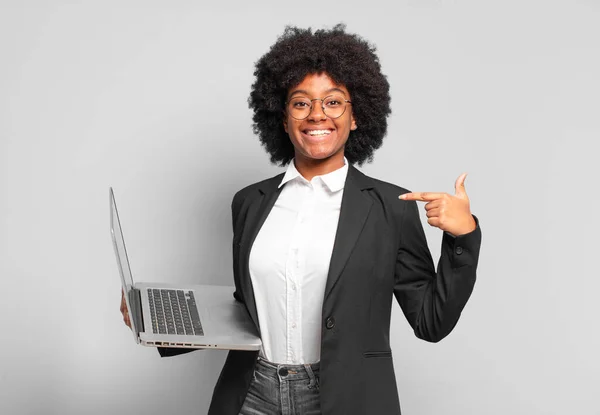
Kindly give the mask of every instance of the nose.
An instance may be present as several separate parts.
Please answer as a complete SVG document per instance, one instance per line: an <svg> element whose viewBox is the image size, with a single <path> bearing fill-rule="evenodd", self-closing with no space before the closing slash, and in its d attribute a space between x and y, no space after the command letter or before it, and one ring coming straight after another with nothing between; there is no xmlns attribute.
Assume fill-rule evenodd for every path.
<svg viewBox="0 0 600 415"><path fill-rule="evenodd" d="M312 121L318 121L325 120L327 117L324 112L323 109L323 103L320 99L316 99L312 101L312 106L308 119Z"/></svg>

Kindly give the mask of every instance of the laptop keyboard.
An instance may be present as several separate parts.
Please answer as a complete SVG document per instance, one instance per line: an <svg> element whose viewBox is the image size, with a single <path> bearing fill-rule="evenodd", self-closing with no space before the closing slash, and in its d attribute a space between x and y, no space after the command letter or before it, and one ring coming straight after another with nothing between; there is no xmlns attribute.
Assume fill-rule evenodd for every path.
<svg viewBox="0 0 600 415"><path fill-rule="evenodd" d="M168 289L157 289L149 288L147 291L151 314L151 321L153 333L158 334L189 335L204 335L197 309L193 292L189 291Z"/></svg>

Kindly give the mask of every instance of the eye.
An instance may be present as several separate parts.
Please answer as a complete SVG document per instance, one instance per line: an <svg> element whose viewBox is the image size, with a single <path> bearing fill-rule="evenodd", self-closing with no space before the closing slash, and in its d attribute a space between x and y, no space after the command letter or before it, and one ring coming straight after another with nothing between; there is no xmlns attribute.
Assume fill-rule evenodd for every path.
<svg viewBox="0 0 600 415"><path fill-rule="evenodd" d="M334 108L339 107L344 105L344 99L338 96L333 96L325 99L324 105L329 108Z"/></svg>

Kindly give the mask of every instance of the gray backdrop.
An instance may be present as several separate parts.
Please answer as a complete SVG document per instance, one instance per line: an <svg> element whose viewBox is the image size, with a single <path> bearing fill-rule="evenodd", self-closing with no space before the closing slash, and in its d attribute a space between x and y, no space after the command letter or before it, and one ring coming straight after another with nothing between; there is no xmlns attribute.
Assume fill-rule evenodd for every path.
<svg viewBox="0 0 600 415"><path fill-rule="evenodd" d="M438 345L416 340L396 304L393 313L392 345L403 412L408 415L453 414L599 414L600 362L598 246L598 140L600 136L600 4L596 1L442 1L438 0L286 2L224 2L207 6L198 1L1 1L0 5L0 292L0 414L114 414L205 413L225 352L207 351L161 360L155 350L135 345L119 314L120 284L109 233L108 186L114 186L135 278L150 281L232 284L230 202L236 189L282 171L271 164L252 132L247 100L255 61L267 50L288 23L322 29L340 22L376 44L391 85L393 114L384 144L363 172L414 190L454 192L454 180L465 170L472 210L481 220L483 243L475 291L455 331ZM437 264L442 231L429 227L420 204L429 244Z"/></svg>

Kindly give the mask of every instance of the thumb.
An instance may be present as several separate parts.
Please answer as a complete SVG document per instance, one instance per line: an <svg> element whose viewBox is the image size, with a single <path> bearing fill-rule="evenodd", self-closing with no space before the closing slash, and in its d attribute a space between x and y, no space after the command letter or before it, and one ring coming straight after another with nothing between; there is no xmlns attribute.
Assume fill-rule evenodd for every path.
<svg viewBox="0 0 600 415"><path fill-rule="evenodd" d="M459 197L466 197L466 192L464 184L467 174L468 173L462 173L457 179L455 183L455 195Z"/></svg>

